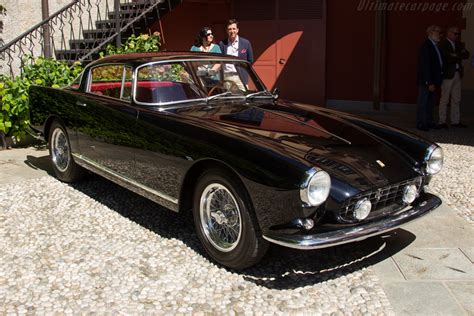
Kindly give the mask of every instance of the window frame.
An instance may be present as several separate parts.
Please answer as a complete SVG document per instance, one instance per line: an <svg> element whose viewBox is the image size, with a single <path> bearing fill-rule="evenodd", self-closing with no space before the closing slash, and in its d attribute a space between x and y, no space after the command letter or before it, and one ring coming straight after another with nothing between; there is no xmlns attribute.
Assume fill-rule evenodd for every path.
<svg viewBox="0 0 474 316"><path fill-rule="evenodd" d="M124 99L123 97L124 85L126 77L126 68L130 68L132 76L131 81L131 94L133 94L135 79L134 75L135 75L134 69L131 65L124 63L105 63L101 64L95 65L90 68L88 72L87 81L84 92L91 95L108 98L115 100L131 103L133 98L128 99ZM122 74L120 82L120 97L118 98L107 95L102 94L98 94L91 92L91 88L93 77L92 79L93 70L101 67L105 67L108 66L122 66Z"/></svg>
<svg viewBox="0 0 474 316"><path fill-rule="evenodd" d="M186 59L173 59L169 60L164 60L149 62L141 65L135 68L134 72L133 99L134 103L138 105L147 106L156 106L163 107L169 105L173 105L183 103L189 103L198 101L202 101L206 100L206 97L198 98L194 99L182 100L165 102L153 103L149 103L143 102L136 100L136 90L138 86L137 82L138 80L138 73L142 67L143 68L150 66L161 64L177 64L182 63L188 69L193 69L187 63L192 60ZM201 90L204 90L200 82L196 82L194 71L191 71L189 74L193 80L194 84Z"/></svg>

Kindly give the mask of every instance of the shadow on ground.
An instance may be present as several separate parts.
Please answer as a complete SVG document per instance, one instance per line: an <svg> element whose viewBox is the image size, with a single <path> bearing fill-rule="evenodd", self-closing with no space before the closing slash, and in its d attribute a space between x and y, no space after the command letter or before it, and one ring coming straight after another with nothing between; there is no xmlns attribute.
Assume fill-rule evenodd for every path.
<svg viewBox="0 0 474 316"><path fill-rule="evenodd" d="M46 171L48 175L54 176L54 172L51 165L51 161L48 153L46 152L45 151L45 155L40 157L37 157L29 155L26 156L26 160L24 162L27 166L33 169L38 170L42 170Z"/></svg>
<svg viewBox="0 0 474 316"><path fill-rule="evenodd" d="M240 274L247 280L261 286L274 289L292 289L312 285L340 277L360 270L392 256L412 243L416 237L408 231L400 229L385 235L374 237L363 241L320 250L304 251L293 250L271 244L267 254L259 264L255 266L242 271L231 271ZM175 213L160 206L99 176L92 175L83 181L70 186L85 194L114 211L145 228L164 238L180 240L189 247L198 253L211 260L205 253L194 231L194 226L191 215L187 216Z"/></svg>

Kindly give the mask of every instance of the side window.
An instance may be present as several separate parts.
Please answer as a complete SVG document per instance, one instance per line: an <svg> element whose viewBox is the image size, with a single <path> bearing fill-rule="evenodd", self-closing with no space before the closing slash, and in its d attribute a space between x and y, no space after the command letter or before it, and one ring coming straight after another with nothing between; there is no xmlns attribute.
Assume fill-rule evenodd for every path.
<svg viewBox="0 0 474 316"><path fill-rule="evenodd" d="M144 103L163 103L174 102L198 99L203 97L201 92L194 82L190 73L185 65L181 63L158 63L141 67L138 72L135 100L139 102Z"/></svg>
<svg viewBox="0 0 474 316"><path fill-rule="evenodd" d="M102 95L119 99L120 98L126 99L130 97L131 81L131 69L122 65L105 65L96 67L91 70L91 78L88 92L95 94ZM124 86L122 91L122 82L125 74Z"/></svg>
<svg viewBox="0 0 474 316"><path fill-rule="evenodd" d="M124 69L124 77L125 75L124 81L123 92L122 90L121 98L125 100L131 100L132 81L132 77L133 73L132 68L126 66Z"/></svg>

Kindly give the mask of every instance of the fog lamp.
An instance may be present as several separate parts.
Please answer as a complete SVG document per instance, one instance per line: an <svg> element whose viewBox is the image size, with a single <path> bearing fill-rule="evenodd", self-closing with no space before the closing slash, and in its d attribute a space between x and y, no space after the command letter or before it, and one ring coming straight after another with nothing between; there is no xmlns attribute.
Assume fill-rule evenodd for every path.
<svg viewBox="0 0 474 316"><path fill-rule="evenodd" d="M357 220L361 220L365 219L369 215L371 208L371 203L369 199L366 198L357 202L354 208L354 216Z"/></svg>
<svg viewBox="0 0 474 316"><path fill-rule="evenodd" d="M308 230L312 229L314 225L314 221L311 219L304 219L303 221L303 225L304 229Z"/></svg>
<svg viewBox="0 0 474 316"><path fill-rule="evenodd" d="M408 185L404 188L403 193L403 199L402 199L404 203L409 204L413 202L416 198L418 194L418 191L416 185L415 185L411 184L413 185Z"/></svg>

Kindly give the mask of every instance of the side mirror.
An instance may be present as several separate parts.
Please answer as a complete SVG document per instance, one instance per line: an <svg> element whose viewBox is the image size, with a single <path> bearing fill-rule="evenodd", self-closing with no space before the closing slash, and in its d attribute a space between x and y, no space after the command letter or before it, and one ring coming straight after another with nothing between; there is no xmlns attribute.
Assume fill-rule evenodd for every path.
<svg viewBox="0 0 474 316"><path fill-rule="evenodd" d="M279 88L274 88L272 92L273 98L275 100L277 100L279 97Z"/></svg>

